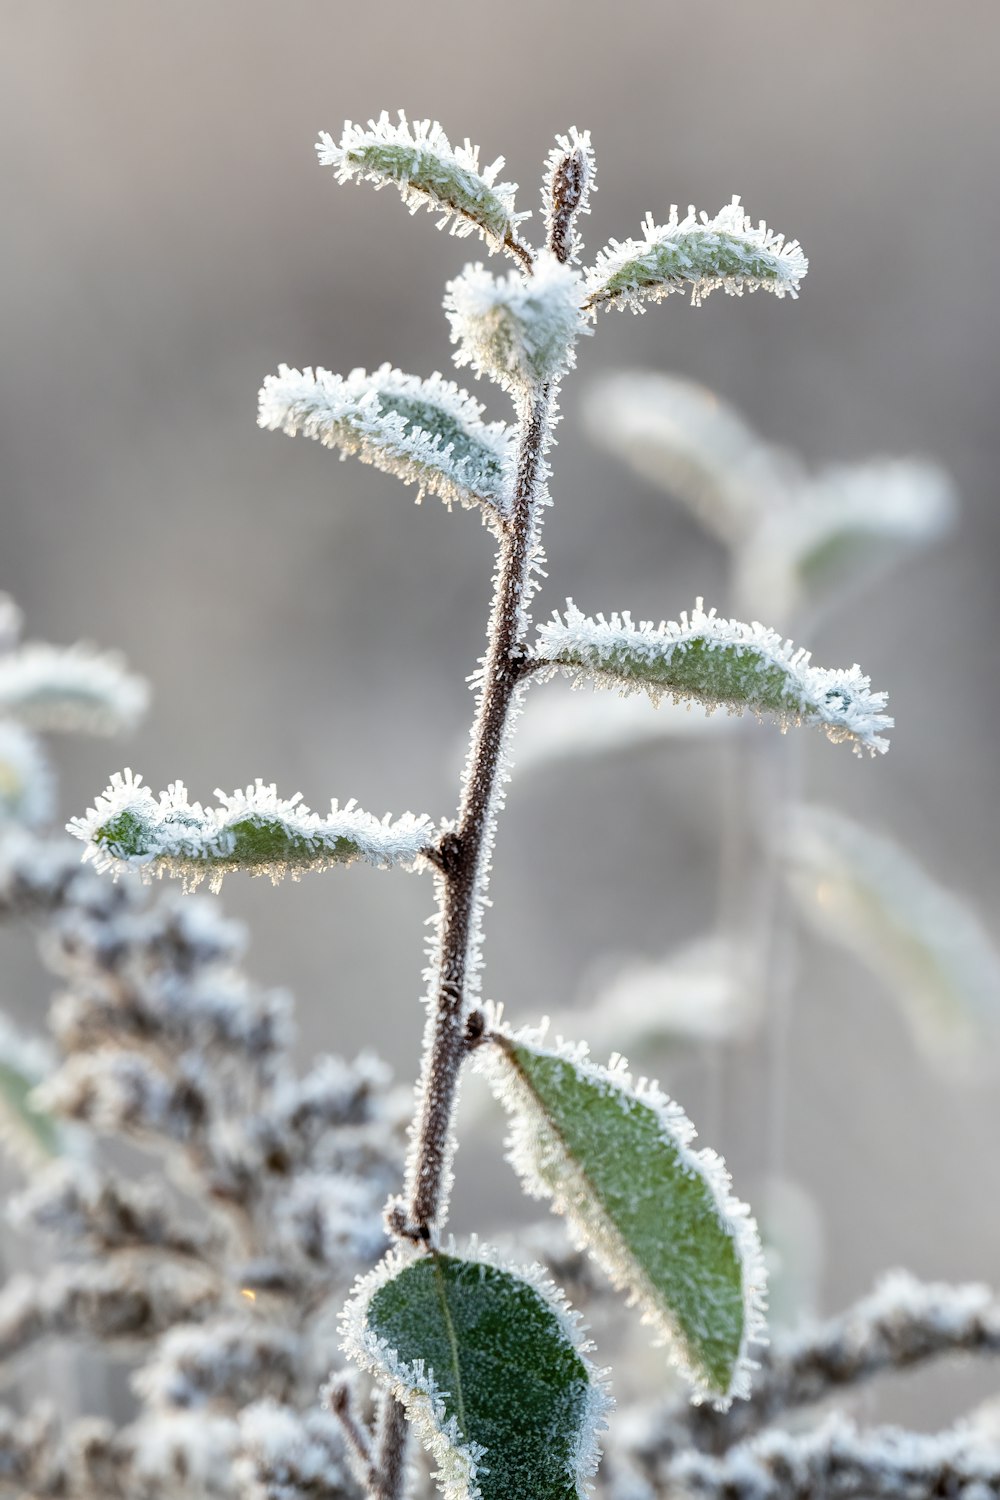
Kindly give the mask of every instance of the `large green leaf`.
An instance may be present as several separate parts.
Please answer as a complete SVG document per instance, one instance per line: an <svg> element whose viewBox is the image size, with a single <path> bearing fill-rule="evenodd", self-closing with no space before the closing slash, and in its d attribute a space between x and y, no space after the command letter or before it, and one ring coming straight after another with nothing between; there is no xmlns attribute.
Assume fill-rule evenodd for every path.
<svg viewBox="0 0 1000 1500"><path fill-rule="evenodd" d="M345 1350L394 1391L439 1465L438 1479L451 1500L575 1500L586 1493L586 1481L596 1470L598 1432L608 1399L590 1362L584 1356L573 1318L559 1293L536 1272L508 1269L474 1250L470 1254L397 1252L361 1282L344 1315Z"/></svg>
<svg viewBox="0 0 1000 1500"><path fill-rule="evenodd" d="M546 1045L543 1032L525 1031L512 1036L498 1032L476 1057L512 1118L510 1158L530 1194L553 1199L553 1209L565 1216L576 1236L670 1345L672 1357L694 1385L696 1394L724 1407L733 1395L745 1395L749 1387L749 1347L762 1328L764 1275L757 1229L745 1206L731 1196L729 1175L716 1153L691 1149L694 1131L680 1107L647 1083L635 1084L621 1062L609 1069L593 1064L583 1049Z"/></svg>

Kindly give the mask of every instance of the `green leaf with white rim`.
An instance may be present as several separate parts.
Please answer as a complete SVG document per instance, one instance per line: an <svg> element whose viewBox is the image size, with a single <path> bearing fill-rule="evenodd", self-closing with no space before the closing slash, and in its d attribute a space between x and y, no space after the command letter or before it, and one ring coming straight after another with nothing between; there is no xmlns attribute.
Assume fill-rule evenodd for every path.
<svg viewBox="0 0 1000 1500"><path fill-rule="evenodd" d="M345 1350L394 1392L439 1465L438 1479L448 1500L579 1500L597 1466L597 1436L608 1401L596 1371L584 1355L574 1320L560 1294L536 1272L500 1266L473 1250L469 1256L438 1252L394 1255L361 1282L344 1315Z"/></svg>
<svg viewBox="0 0 1000 1500"><path fill-rule="evenodd" d="M541 1031L522 1031L513 1036L500 1032L475 1055L512 1120L509 1157L530 1195L552 1199L553 1210L563 1215L575 1235L669 1345L672 1358L693 1385L697 1397L724 1407L733 1396L749 1393L750 1346L761 1337L765 1280L757 1228L745 1205L733 1197L723 1161L713 1152L690 1147L695 1131L679 1106L648 1084L635 1084L622 1063L609 1069L590 1062L585 1049L548 1045Z"/></svg>

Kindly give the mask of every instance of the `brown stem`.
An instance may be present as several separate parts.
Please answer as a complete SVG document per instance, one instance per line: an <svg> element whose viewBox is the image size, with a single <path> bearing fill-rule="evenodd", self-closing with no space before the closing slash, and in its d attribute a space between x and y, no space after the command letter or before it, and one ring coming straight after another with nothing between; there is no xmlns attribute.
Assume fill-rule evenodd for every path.
<svg viewBox="0 0 1000 1500"><path fill-rule="evenodd" d="M523 676L521 664L525 657L524 610L529 593L538 485L552 398L550 387L542 384L525 399L520 425L520 442L511 514L502 540L496 577L490 635L457 828L443 838L437 858L440 919L437 959L438 983L419 1094L420 1106L414 1132L406 1209L390 1219L396 1231L416 1240L430 1240L438 1221L450 1153L449 1136L459 1071L470 1046L466 1017L470 963L479 939L478 926L507 722Z"/></svg>
<svg viewBox="0 0 1000 1500"><path fill-rule="evenodd" d="M385 1391L382 1396L369 1491L373 1500L399 1500L405 1490L409 1434L409 1426L403 1406L390 1391Z"/></svg>

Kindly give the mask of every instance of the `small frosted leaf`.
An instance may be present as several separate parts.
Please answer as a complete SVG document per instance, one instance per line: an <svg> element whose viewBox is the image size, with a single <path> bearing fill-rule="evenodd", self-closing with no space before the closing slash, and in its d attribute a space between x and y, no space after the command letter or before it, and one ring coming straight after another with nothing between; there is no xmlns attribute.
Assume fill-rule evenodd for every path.
<svg viewBox="0 0 1000 1500"><path fill-rule="evenodd" d="M316 147L321 165L334 166L338 181L369 180L378 186L395 185L413 214L421 207L441 214L439 228L448 225L454 235L479 233L492 251L504 251L528 262L531 256L518 237L518 223L531 214L515 212L516 184L495 181L504 164L502 156L485 169L479 166L479 149L468 142L454 150L440 125L428 120L408 122L401 110L396 124L385 111L365 128L347 121L339 143L322 131Z"/></svg>
<svg viewBox="0 0 1000 1500"><path fill-rule="evenodd" d="M969 1067L994 1057L1000 1018L1000 956L980 921L960 897L939 884L907 853L890 840L824 807L799 805L789 818L780 845L787 878L803 913L816 930L856 954L889 986L929 1060L939 1065Z"/></svg>
<svg viewBox="0 0 1000 1500"><path fill-rule="evenodd" d="M26 1169L34 1171L41 1164L59 1155L62 1150L62 1135L56 1122L33 1098L34 1090L55 1067L55 1060L45 1042L23 1036L4 1016L0 1014L0 1145Z"/></svg>
<svg viewBox="0 0 1000 1500"><path fill-rule="evenodd" d="M749 1393L750 1345L759 1339L763 1325L764 1273L757 1230L745 1206L733 1197L724 1163L714 1152L690 1148L695 1131L679 1106L643 1080L636 1085L618 1058L609 1069L590 1062L586 1049L546 1044L544 1031L493 1034L492 1045L480 1048L475 1059L511 1117L510 1158L529 1194L552 1199L553 1211L564 1215L579 1244L590 1252L669 1345L672 1358L693 1385L696 1397L725 1407L732 1397Z"/></svg>
<svg viewBox="0 0 1000 1500"><path fill-rule="evenodd" d="M780 503L800 479L799 469L788 456L764 443L744 422L737 412L713 392L691 381L646 370L608 375L594 383L587 398L585 413L591 436L647 482L683 503L704 527L730 548L744 541L759 522Z"/></svg>
<svg viewBox="0 0 1000 1500"><path fill-rule="evenodd" d="M628 306L634 311L644 311L643 303L659 301L671 293L690 289L694 306L719 287L731 296L759 290L795 297L802 277L808 271L808 262L797 241L788 241L769 230L762 221L756 228L746 214L737 196L712 219L691 207L683 220L673 205L667 224L658 226L649 213L644 221L642 240L612 241L601 251L587 278L589 308Z"/></svg>
<svg viewBox="0 0 1000 1500"><path fill-rule="evenodd" d="M574 344L579 335L592 333L581 312L583 289L579 273L547 252L540 255L531 277L513 271L505 277L495 277L479 263L466 267L462 273L447 284L444 305L451 327L452 342L458 346L453 356L457 366L471 365L476 373L496 381L503 389L516 392L539 382L557 380L575 364Z"/></svg>
<svg viewBox="0 0 1000 1500"><path fill-rule="evenodd" d="M43 823L52 815L54 807L53 779L44 748L35 734L13 721L0 722L0 828L12 822L33 828Z"/></svg>
<svg viewBox="0 0 1000 1500"><path fill-rule="evenodd" d="M880 733L894 723L883 711L887 695L871 691L870 682L857 665L848 670L818 668L811 664L810 654L758 623L748 624L718 617L714 610L705 613L700 598L691 612L682 614L679 622L634 624L627 613L587 618L569 601L564 620L557 615L538 630L537 658L572 675L586 674L599 684L617 686L624 692L645 689L655 701L665 695L741 713L747 710L777 722L783 730L791 725L817 724L833 742L850 741L856 752L885 753L889 742Z"/></svg>
<svg viewBox="0 0 1000 1500"><path fill-rule="evenodd" d="M111 734L132 728L143 714L149 699L144 680L128 672L118 654L97 652L84 645L62 648L40 643L30 644L0 657L0 714L8 715L34 730Z"/></svg>
<svg viewBox="0 0 1000 1500"><path fill-rule="evenodd" d="M506 471L511 459L511 432L502 422L483 423L481 403L437 372L425 381L385 365L370 374L358 368L345 378L322 369L298 371L282 365L276 375L267 376L259 395L259 426L293 435L300 433L418 486L418 500L425 491L440 496L447 505L482 506L487 520L504 516L507 505Z"/></svg>
<svg viewBox="0 0 1000 1500"><path fill-rule="evenodd" d="M916 461L885 461L832 468L810 479L795 502L771 511L748 540L740 559L740 595L765 602L775 617L784 619L808 609L811 614L843 599L860 586L872 583L908 554L940 537L954 521L958 503L949 477L933 465Z"/></svg>
<svg viewBox="0 0 1000 1500"><path fill-rule="evenodd" d="M165 874L182 879L189 890L207 879L216 891L226 873L241 870L276 881L360 859L380 867L414 865L433 834L429 819L407 814L395 822L380 820L349 803L341 809L335 802L325 818L304 807L298 795L286 800L278 797L275 786L258 782L229 795L217 790L221 805L207 808L189 801L184 783L174 782L158 798L128 769L113 776L110 786L86 815L72 819L66 828L86 844L84 859L92 861L99 871L137 872L147 880Z"/></svg>
<svg viewBox="0 0 1000 1500"><path fill-rule="evenodd" d="M473 1246L471 1254L395 1252L359 1283L344 1315L345 1352L393 1391L439 1466L437 1477L446 1500L582 1500L598 1462L597 1436L609 1403L598 1373L586 1357L575 1320L561 1295L537 1268L510 1268Z"/></svg>

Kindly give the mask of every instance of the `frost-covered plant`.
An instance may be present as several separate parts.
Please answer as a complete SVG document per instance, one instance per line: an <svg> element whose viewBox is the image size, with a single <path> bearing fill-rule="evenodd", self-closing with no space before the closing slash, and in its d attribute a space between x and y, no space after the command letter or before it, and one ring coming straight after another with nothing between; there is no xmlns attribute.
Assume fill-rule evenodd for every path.
<svg viewBox="0 0 1000 1500"><path fill-rule="evenodd" d="M216 1243L208 1216L196 1247L157 1204L124 1203L80 1176L29 1198L24 1214L133 1257L105 1256L93 1277L122 1276L122 1292L49 1302L32 1292L13 1298L27 1326L59 1328L82 1305L99 1335L112 1338L128 1287L137 1295L134 1325L158 1342L136 1383L145 1408L139 1434L72 1447L64 1472L107 1470L109 1494L173 1473L176 1493L224 1492L241 1482L267 1497L332 1496L356 1483L383 1500L398 1500L408 1481L407 1432L414 1428L435 1461L442 1493L457 1500L573 1500L595 1475L609 1395L574 1312L539 1265L446 1233L459 1076L473 1058L511 1116L510 1159L529 1193L550 1200L573 1237L652 1326L687 1388L675 1411L740 1412L763 1354L764 1274L757 1228L716 1153L693 1146L694 1129L679 1105L613 1055L607 1067L543 1028L512 1030L482 994L482 931L494 838L508 772L512 728L528 686L557 674L776 720L782 728L813 722L858 752L883 752L890 719L860 669L827 672L773 631L696 609L672 624L634 626L627 615L587 616L574 607L533 633L530 612L543 575L542 534L558 388L597 309L659 300L675 290L794 293L807 266L799 247L750 224L736 202L717 216L646 222L643 241L612 242L588 269L577 269L595 166L588 135L572 130L547 158L544 244L527 243L513 193L469 144L454 151L439 126L382 118L320 139L320 159L342 180L371 179L515 263L504 279L475 264L450 281L445 302L459 363L510 395L512 420L485 425L479 404L437 375L279 370L261 390L260 425L306 435L480 512L499 540L486 650L473 681L477 700L457 816L377 819L348 804L320 817L260 783L204 809L178 781L157 797L128 771L70 829L99 873L179 876L189 887L239 868L275 879L359 860L431 873L437 904L427 973L425 1046L401 1194L391 1193L383 1221L392 1248L357 1281L340 1318L341 1350L376 1382L373 1420L349 1375L330 1379L324 1411L310 1411L303 1395L336 1360L323 1314L345 1267L379 1253L369 1203L392 1173L391 1112L370 1069L329 1065L304 1081L288 1076L282 1009L232 978L230 944L204 910L169 904L132 914L132 896L59 897L58 963L83 965L54 1021L70 1057L39 1098L62 1116L181 1153L186 1183L232 1218ZM633 1435L613 1456L610 1483L641 1484L645 1446ZM12 1422L8 1444L36 1491L34 1430ZM667 1474L674 1491L728 1483L693 1459ZM984 1461L954 1444L947 1456L959 1476L982 1476ZM799 1466L810 1471L835 1445L819 1436ZM182 1261L180 1276L159 1279L165 1255ZM98 876L85 867L71 878L87 893ZM120 901L125 915L106 928L101 912ZM201 1413L198 1441L186 1439L193 1409ZM854 1454L861 1473L878 1460Z"/></svg>

